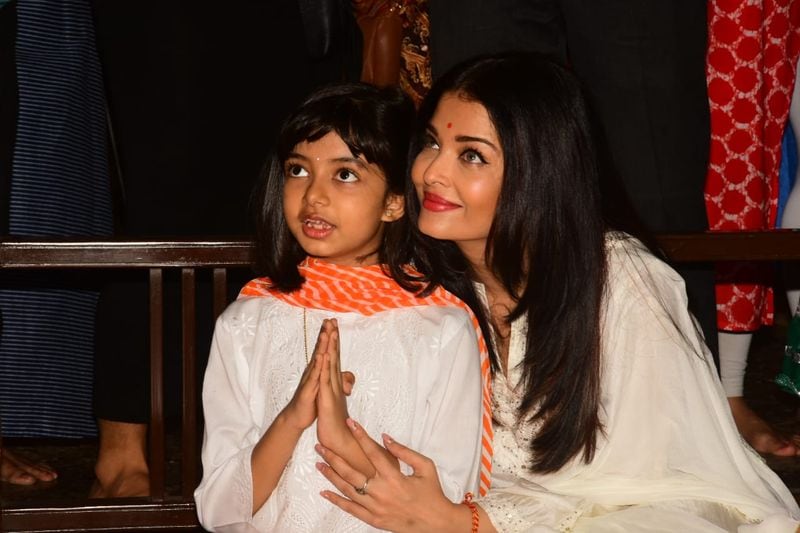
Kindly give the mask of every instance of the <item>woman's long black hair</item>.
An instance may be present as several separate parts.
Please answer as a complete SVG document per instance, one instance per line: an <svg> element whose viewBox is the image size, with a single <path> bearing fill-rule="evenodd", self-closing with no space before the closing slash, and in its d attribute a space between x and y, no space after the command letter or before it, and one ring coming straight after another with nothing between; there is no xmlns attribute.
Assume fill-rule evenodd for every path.
<svg viewBox="0 0 800 533"><path fill-rule="evenodd" d="M385 174L389 193L402 195L405 191L407 157L415 110L411 99L398 88L379 88L362 82L339 82L318 88L283 122L275 147L266 164L252 199L255 224L255 265L257 273L269 277L276 288L288 292L298 289L304 281L297 268L299 264L307 255L289 230L284 217L283 204L284 164L289 154L297 144L305 141L314 142L332 131L339 135L355 156L364 155L368 162L376 164ZM410 230L408 217L404 216L395 221L387 223L381 245L377 251L380 263L387 265L390 274L407 289L415 290L421 287L401 268L412 260L414 234Z"/></svg>
<svg viewBox="0 0 800 533"><path fill-rule="evenodd" d="M594 456L598 435L603 429L599 420L601 307L606 279L605 225L601 198L596 138L581 85L567 69L547 57L531 53L508 52L469 60L455 67L435 83L420 108L417 133L412 140L411 159L421 150L425 130L443 94L452 94L485 107L500 139L504 160L504 179L486 249L486 264L517 303L508 320L527 316L527 342L522 367L524 390L519 416L542 424L531 444L533 472L554 472L580 454L587 463ZM471 267L454 243L427 239L417 260L433 279L478 309L477 298L470 279ZM408 216L416 223L420 206L412 189L408 189L406 199ZM493 353L493 371L500 366Z"/></svg>

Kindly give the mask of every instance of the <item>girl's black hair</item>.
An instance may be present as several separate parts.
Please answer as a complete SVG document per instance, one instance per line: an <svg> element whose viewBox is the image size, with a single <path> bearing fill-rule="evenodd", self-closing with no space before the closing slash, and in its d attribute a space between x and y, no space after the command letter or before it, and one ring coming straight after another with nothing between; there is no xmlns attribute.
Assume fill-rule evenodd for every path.
<svg viewBox="0 0 800 533"><path fill-rule="evenodd" d="M470 59L453 68L435 83L421 106L410 153L411 160L422 150L426 128L442 95L451 94L485 107L502 145L505 169L502 188L487 243L486 264L517 303L508 320L527 316L527 342L522 367L523 396L519 416L542 424L531 444L533 472L554 472L580 454L587 463L595 454L598 433L603 431L599 416L601 356L600 351L601 309L606 277L605 224L600 187L600 158L586 100L578 80L563 66L546 56L524 52L508 52ZM439 283L483 313L471 281L471 267L454 243L426 238L417 262ZM416 224L420 207L412 187L407 189L406 211ZM495 353L491 364L495 373L500 366Z"/></svg>
<svg viewBox="0 0 800 533"><path fill-rule="evenodd" d="M379 88L363 82L338 82L315 89L283 123L274 148L263 169L253 199L255 226L255 265L257 274L269 277L276 288L287 293L298 289L304 280L296 267L307 255L289 230L284 217L283 204L284 164L289 154L297 144L305 141L313 142L332 132L338 134L356 157L363 154L367 161L377 165L385 174L389 193L402 195L405 189L407 157L415 110L411 100L399 87ZM401 285L410 290L419 290L418 279L407 274L403 267L412 261L414 233L410 231L408 217L404 216L397 220L387 223L378 253L379 261Z"/></svg>

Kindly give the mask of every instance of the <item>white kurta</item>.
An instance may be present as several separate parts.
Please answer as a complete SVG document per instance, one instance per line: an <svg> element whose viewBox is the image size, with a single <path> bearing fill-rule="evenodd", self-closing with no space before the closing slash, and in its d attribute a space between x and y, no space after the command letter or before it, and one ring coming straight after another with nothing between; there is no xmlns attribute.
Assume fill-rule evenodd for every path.
<svg viewBox="0 0 800 533"><path fill-rule="evenodd" d="M321 459L313 449L317 441L315 423L303 433L275 490L265 504L252 516L251 451L268 427L293 396L306 363L303 335L303 310L270 297L242 298L232 303L217 321L203 388L205 431L202 453L203 478L194 495L202 526L213 531L338 532L370 531L374 530L339 509L320 496L321 489L337 490L314 467ZM349 414L378 442L383 432L435 459L444 491L451 500L460 501L466 491L477 491L481 445L481 389L480 360L476 333L466 312L459 308L430 306L395 309L370 316L307 309L308 348L312 350L323 318L337 318L340 330L342 369L352 371L356 377L355 387L347 401Z"/></svg>
<svg viewBox="0 0 800 533"><path fill-rule="evenodd" d="M584 531L593 533L614 532L710 532L732 531L795 532L800 511L790 491L759 455L744 442L734 424L711 357L688 311L683 281L675 271L645 250L638 241L616 233L608 238L608 279L602 335L601 419L607 435L599 438L596 455L588 466L577 459L555 474L536 475L527 470L530 439L537 429L529 424L515 425L518 397L514 389L521 374L515 366L523 360L526 320L517 320L512 326L508 379L498 374L493 385L495 415L505 426L495 426L493 489L480 502L500 532ZM740 524L763 522L753 529Z"/></svg>

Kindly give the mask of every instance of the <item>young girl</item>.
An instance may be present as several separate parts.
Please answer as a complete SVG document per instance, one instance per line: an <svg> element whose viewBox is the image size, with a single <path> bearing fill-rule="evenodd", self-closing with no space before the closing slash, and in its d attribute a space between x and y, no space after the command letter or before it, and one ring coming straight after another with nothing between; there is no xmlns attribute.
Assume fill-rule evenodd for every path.
<svg viewBox="0 0 800 533"><path fill-rule="evenodd" d="M444 290L426 287L425 278L408 266L416 239L404 215L403 192L413 105L401 91L348 83L325 87L312 94L284 123L258 201L257 262L266 277L252 280L218 319L203 388L205 431L202 455L204 475L195 495L200 522L211 531L366 531L370 528L319 497L321 491L333 487L315 471L317 441L366 469L366 458L344 422L348 416L358 417L370 434L397 433L436 460L442 491L454 502L479 489L479 477L487 481L488 452L482 459L482 427L490 428L488 408L488 359L478 320L460 300ZM369 476L357 482L359 493L369 493ZM339 363L339 342L347 356Z"/></svg>

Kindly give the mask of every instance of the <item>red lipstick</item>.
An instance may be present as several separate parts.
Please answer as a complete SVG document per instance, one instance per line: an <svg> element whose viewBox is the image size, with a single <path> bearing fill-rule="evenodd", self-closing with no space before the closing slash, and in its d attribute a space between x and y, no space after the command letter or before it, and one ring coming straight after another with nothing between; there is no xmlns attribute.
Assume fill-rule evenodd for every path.
<svg viewBox="0 0 800 533"><path fill-rule="evenodd" d="M459 205L451 202L438 195L427 192L423 196L422 206L426 209L431 211L440 212L456 209L462 207Z"/></svg>

